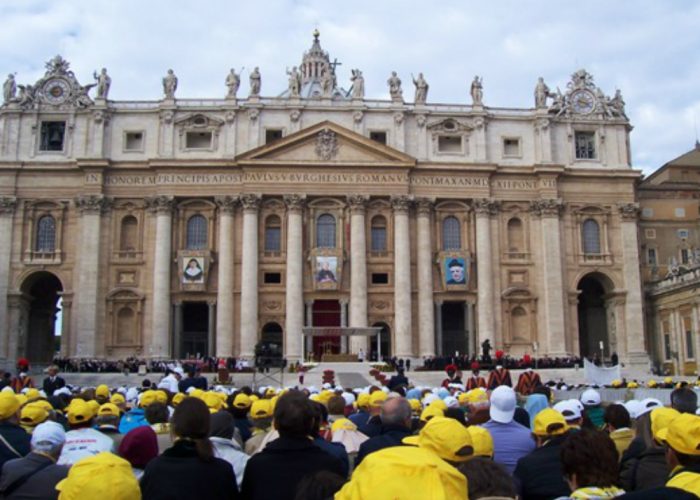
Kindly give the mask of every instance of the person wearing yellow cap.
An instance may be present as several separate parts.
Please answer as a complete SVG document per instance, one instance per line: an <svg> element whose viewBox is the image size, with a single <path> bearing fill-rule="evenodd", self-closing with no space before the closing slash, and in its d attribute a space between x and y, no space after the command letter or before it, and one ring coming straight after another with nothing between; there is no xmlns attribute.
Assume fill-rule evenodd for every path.
<svg viewBox="0 0 700 500"><path fill-rule="evenodd" d="M251 425L247 415L253 402L248 394L240 392L229 396L228 401L229 407L234 419L234 424L238 430L243 444L252 436Z"/></svg>
<svg viewBox="0 0 700 500"><path fill-rule="evenodd" d="M110 396L110 392L109 387L105 384L101 384L96 387L95 392L95 398L97 402L101 405L105 404L105 403L109 402Z"/></svg>
<svg viewBox="0 0 700 500"><path fill-rule="evenodd" d="M487 422L490 418L489 411L489 397L487 391L483 388L479 387L469 391L460 396L460 403L467 408L467 420L470 425L480 425Z"/></svg>
<svg viewBox="0 0 700 500"><path fill-rule="evenodd" d="M658 432L657 436L666 446L666 459L671 471L670 477L665 484L665 488L657 493L661 494L656 498L675 498L670 495L676 490L680 490L693 495L700 496L700 416L685 413L680 414L669 423L667 427Z"/></svg>
<svg viewBox="0 0 700 500"><path fill-rule="evenodd" d="M362 427L367 424L370 418L369 407L370 398L370 394L366 392L362 392L357 395L356 404L357 408L357 412L353 414L348 417L358 428L358 430L362 431Z"/></svg>
<svg viewBox="0 0 700 500"><path fill-rule="evenodd" d="M142 498L138 481L133 473L131 463L111 453L103 453L91 455L80 460L71 467L67 477L56 485L61 500L80 500L88 498L106 500L116 499L123 500L138 500Z"/></svg>
<svg viewBox="0 0 700 500"><path fill-rule="evenodd" d="M111 438L114 444L114 449L118 450L120 444L123 438L123 436L118 429L121 413L120 409L114 403L105 403L99 407L95 421L95 423L97 430Z"/></svg>
<svg viewBox="0 0 700 500"><path fill-rule="evenodd" d="M71 465L83 458L103 452L110 452L114 451L114 444L112 439L104 434L93 428L94 413L89 404L83 401L72 402L68 409L68 420L71 430L66 433L66 440L60 457L58 463L62 465Z"/></svg>
<svg viewBox="0 0 700 500"><path fill-rule="evenodd" d="M613 443L605 433L587 429L579 432L572 432L563 443L560 450L559 475L563 471L571 493L566 493L565 498L582 499L604 499L617 497L626 493L616 485L618 481L617 452Z"/></svg>
<svg viewBox="0 0 700 500"><path fill-rule="evenodd" d="M0 468L7 461L13 459L22 457L26 455L30 452L30 440L31 436L25 432L19 424L20 414L20 402L16 395L10 390L0 391L0 437Z"/></svg>
<svg viewBox="0 0 700 500"><path fill-rule="evenodd" d="M245 443L245 452L251 456L258 452L262 443L267 435L272 431L272 417L273 413L271 400L265 399L256 401L252 404L250 412L250 418L252 422L252 435Z"/></svg>
<svg viewBox="0 0 700 500"><path fill-rule="evenodd" d="M356 458L355 465L356 469L366 456L379 450L393 446L397 446L401 444L403 439L411 435L412 413L410 405L406 399L401 397L397 397L386 400L381 407L379 418L381 422L380 430L380 434L372 437L361 445Z"/></svg>
<svg viewBox="0 0 700 500"><path fill-rule="evenodd" d="M570 490L561 473L561 465L560 456L561 448L568 435L569 428L563 415L558 411L551 408L546 408L538 413L534 419L533 434L535 438L537 448L519 460L514 471L514 477L520 482L522 498L555 498L568 495Z"/></svg>
<svg viewBox="0 0 700 500"><path fill-rule="evenodd" d="M410 436L403 439L402 442L408 445L414 445L432 452L442 459L453 465L463 462L470 459L474 456L474 449L470 434L466 427L461 424L455 419L443 417L433 417L425 426L417 436Z"/></svg>
<svg viewBox="0 0 700 500"><path fill-rule="evenodd" d="M139 403L137 407L132 409L122 416L119 426L119 430L121 434L125 435L131 430L139 426L145 425L149 425L145 416L145 408L150 404L156 402L157 398L156 391L152 390L148 390L141 393L139 397Z"/></svg>
<svg viewBox="0 0 700 500"><path fill-rule="evenodd" d="M44 406L35 402L31 402L24 405L21 410L20 417L20 424L27 433L31 434L35 427L48 419L49 413Z"/></svg>
<svg viewBox="0 0 700 500"><path fill-rule="evenodd" d="M488 430L482 427L474 425L470 425L467 429L471 437L475 457L485 457L492 460L494 453L494 449L493 440Z"/></svg>

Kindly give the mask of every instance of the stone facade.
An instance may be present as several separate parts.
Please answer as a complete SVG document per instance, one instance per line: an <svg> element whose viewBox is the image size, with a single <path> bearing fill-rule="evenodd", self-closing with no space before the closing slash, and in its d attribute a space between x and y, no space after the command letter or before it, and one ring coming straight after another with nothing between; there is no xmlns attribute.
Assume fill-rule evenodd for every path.
<svg viewBox="0 0 700 500"><path fill-rule="evenodd" d="M346 91L337 83L336 68L316 36L298 69L289 70L290 87L277 97L268 97L258 69L251 77L251 96L238 99L239 76L228 78L221 99L181 99L171 84L162 101L107 101L105 90L93 101L61 58L48 62L46 76L0 108L0 221L5 237L0 244L0 355L10 360L20 355L46 359L57 298L62 297L62 355L79 357L180 356L193 353L250 356L260 339L281 346L288 360L300 359L303 351L376 350L367 340L301 339L302 326L381 326L383 351L404 357L473 352L484 339L512 354L594 354L602 341L604 352L632 361L645 359L634 186L641 174L630 165L628 122L620 95L608 99L583 69L574 73L565 93L551 93L541 80L535 90L536 106L513 110L489 106L488 83L480 79L473 104L451 104L417 103L365 99L362 71L353 69L353 87Z"/></svg>

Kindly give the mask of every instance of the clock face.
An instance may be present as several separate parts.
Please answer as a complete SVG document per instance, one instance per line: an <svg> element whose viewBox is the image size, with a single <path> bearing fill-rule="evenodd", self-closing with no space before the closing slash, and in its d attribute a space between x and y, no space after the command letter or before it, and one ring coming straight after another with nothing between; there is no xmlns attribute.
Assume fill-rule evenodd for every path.
<svg viewBox="0 0 700 500"><path fill-rule="evenodd" d="M47 81L43 88L43 93L46 101L52 104L61 104L67 99L70 93L70 85L65 80L58 78Z"/></svg>
<svg viewBox="0 0 700 500"><path fill-rule="evenodd" d="M594 110L595 106L595 96L590 91L586 90L581 90L574 92L571 97L572 106L575 112L581 114L586 114L590 113Z"/></svg>

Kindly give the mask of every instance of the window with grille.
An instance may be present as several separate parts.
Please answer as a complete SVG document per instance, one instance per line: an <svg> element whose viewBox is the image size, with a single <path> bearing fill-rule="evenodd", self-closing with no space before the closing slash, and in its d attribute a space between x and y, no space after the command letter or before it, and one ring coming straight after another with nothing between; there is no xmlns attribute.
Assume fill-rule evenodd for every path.
<svg viewBox="0 0 700 500"><path fill-rule="evenodd" d="M461 249L461 235L460 224L457 218L453 216L444 218L442 235L443 239L443 250L456 250Z"/></svg>
<svg viewBox="0 0 700 500"><path fill-rule="evenodd" d="M320 248L336 248L336 222L334 217L329 214L324 214L318 217L316 230L317 234L316 242L316 246Z"/></svg>
<svg viewBox="0 0 700 500"><path fill-rule="evenodd" d="M281 219L276 215L271 215L266 219L265 230L265 238L264 247L266 252L281 252Z"/></svg>
<svg viewBox="0 0 700 500"><path fill-rule="evenodd" d="M382 216L376 216L372 219L371 228L371 250L374 252L382 252L387 250L387 234L386 230L387 228L386 219Z"/></svg>
<svg viewBox="0 0 700 500"><path fill-rule="evenodd" d="M205 217L201 215L194 215L187 221L186 240L186 248L189 250L199 250L207 248L207 221Z"/></svg>
<svg viewBox="0 0 700 500"><path fill-rule="evenodd" d="M596 159L595 138L595 132L575 132L575 154L577 159Z"/></svg>
<svg viewBox="0 0 700 500"><path fill-rule="evenodd" d="M583 250L584 254L601 254L600 237L600 229L598 223L592 219L587 219L583 224L582 232L583 246Z"/></svg>
<svg viewBox="0 0 700 500"><path fill-rule="evenodd" d="M55 219L50 215L45 215L40 218L37 223L36 244L35 249L39 252L53 252L55 248L56 226Z"/></svg>

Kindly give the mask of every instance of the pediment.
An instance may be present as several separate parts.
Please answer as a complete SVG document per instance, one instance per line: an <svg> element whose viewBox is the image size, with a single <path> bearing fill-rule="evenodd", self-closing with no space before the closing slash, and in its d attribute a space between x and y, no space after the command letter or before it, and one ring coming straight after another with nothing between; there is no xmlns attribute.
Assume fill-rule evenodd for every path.
<svg viewBox="0 0 700 500"><path fill-rule="evenodd" d="M329 121L324 121L273 142L246 152L239 156L236 160L240 165L292 165L297 164L359 166L385 166L408 167L414 166L416 162L415 158L395 149L379 143Z"/></svg>

